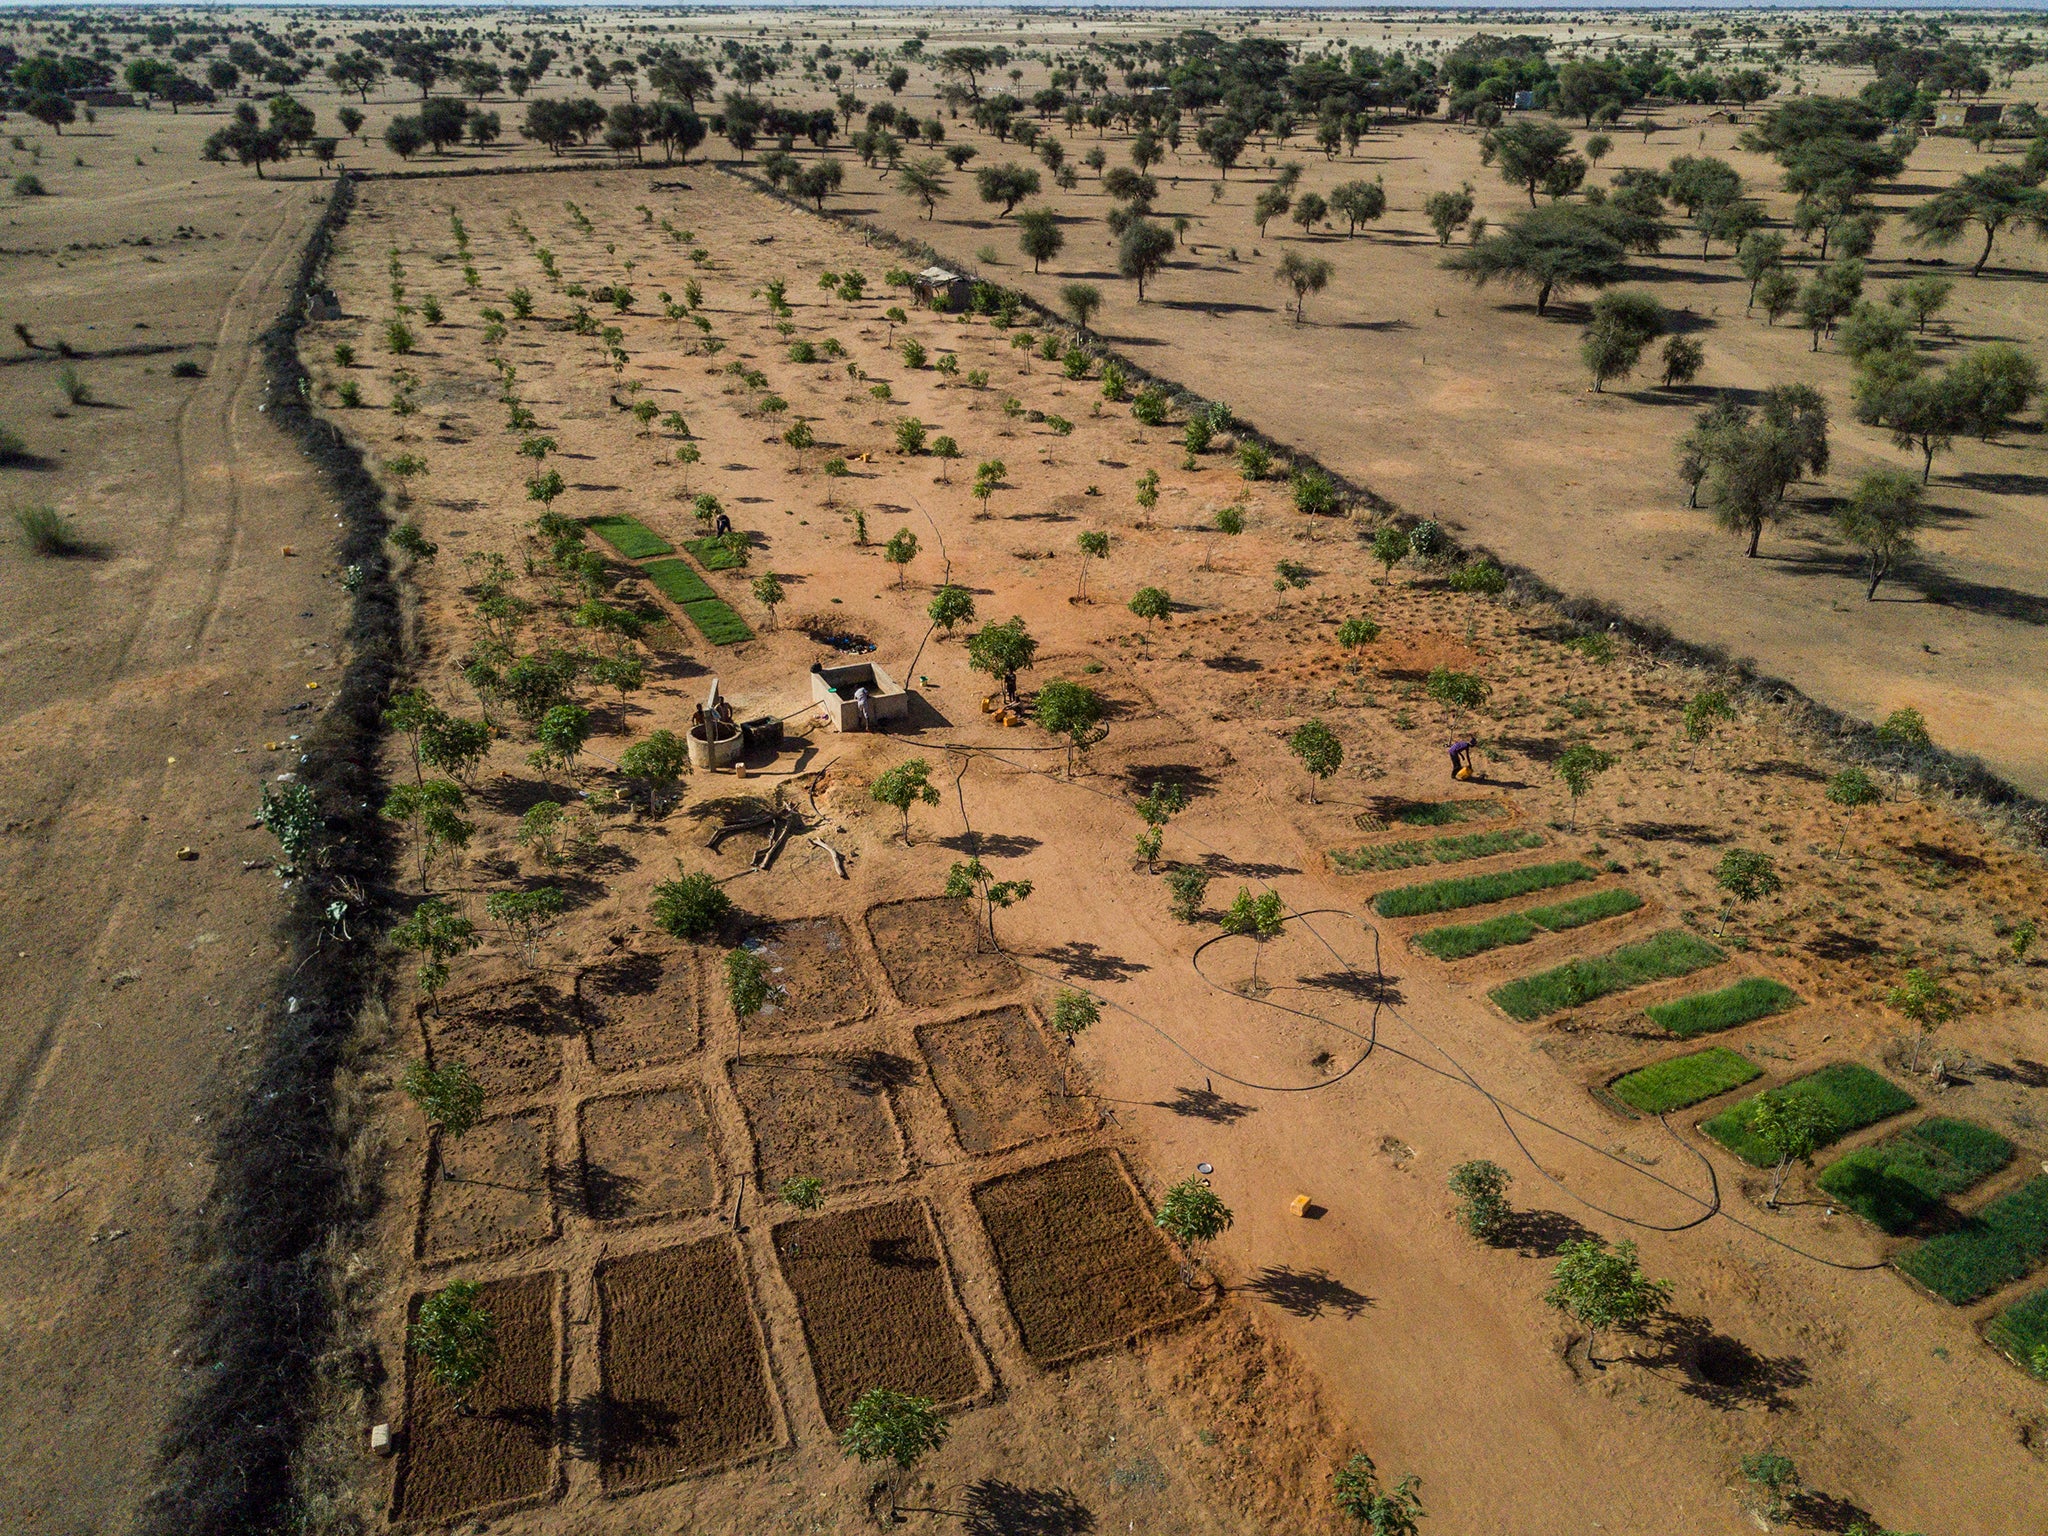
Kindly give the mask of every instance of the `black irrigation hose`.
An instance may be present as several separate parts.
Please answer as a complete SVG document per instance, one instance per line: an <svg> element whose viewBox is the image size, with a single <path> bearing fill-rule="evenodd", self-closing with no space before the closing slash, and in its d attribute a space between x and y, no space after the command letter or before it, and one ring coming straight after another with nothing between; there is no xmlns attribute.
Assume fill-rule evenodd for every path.
<svg viewBox="0 0 2048 1536"><path fill-rule="evenodd" d="M1252 1092L1301 1093L1335 1085L1351 1076L1378 1049L1431 1073L1464 1084L1488 1102L1531 1169L1550 1186L1584 1208L1633 1229L1668 1234L1692 1231L1718 1216L1780 1248L1827 1268L1858 1273L1888 1267L1888 1261L1852 1263L1815 1254L1734 1215L1725 1207L1716 1169L1709 1158L1679 1135L1662 1113L1657 1119L1678 1146L1700 1162L1707 1174L1711 1193L1705 1198L1493 1093L1445 1048L1385 1001L1379 931L1346 908L1291 910L1343 971L1363 982L1367 975L1342 956L1308 919L1335 913L1353 919L1374 936L1374 1008L1367 1029L1363 1032L1317 1014L1260 998L1252 1001L1316 1022L1366 1042L1358 1058L1343 1071L1315 1084L1279 1085L1251 1082L1212 1066L1163 1027L1122 1004L1099 996L1095 1001L1145 1027L1206 1073ZM1606 1208L1569 1187L1545 1168L1514 1123L1518 1118L1559 1136L1632 1175L1651 1181L1703 1209L1698 1216L1676 1224L1654 1223ZM1419 1037L1450 1066L1439 1066L1379 1039L1378 1020L1383 1007ZM965 833L976 836L964 797L966 767L979 755L1008 763L1001 750L957 744L946 749L966 758L955 778L955 791ZM1198 976L1216 990L1227 991L1200 968L1201 953L1230 935L1217 935L1201 943L1189 961ZM1026 973L1063 984L1067 978L1026 964L1005 947L1003 952ZM1124 804L1123 796L1070 781L1070 786ZM1194 834L1183 832L1184 838L1211 852L1223 852ZM1025 764L1008 764L1029 772Z"/></svg>

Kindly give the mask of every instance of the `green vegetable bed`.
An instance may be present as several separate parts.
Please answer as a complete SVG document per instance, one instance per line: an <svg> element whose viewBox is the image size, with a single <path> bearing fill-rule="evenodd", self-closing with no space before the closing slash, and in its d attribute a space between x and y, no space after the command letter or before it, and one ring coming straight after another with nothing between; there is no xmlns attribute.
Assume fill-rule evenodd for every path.
<svg viewBox="0 0 2048 1536"><path fill-rule="evenodd" d="M1856 1063L1835 1063L1745 1101L1702 1123L1701 1129L1754 1167L1770 1167L1777 1161L1768 1148L1751 1134L1750 1125L1758 1099L1799 1097L1817 1101L1827 1110L1833 1122L1818 1144L1829 1145L1852 1132L1917 1107L1917 1100L1886 1078Z"/></svg>
<svg viewBox="0 0 2048 1536"><path fill-rule="evenodd" d="M1716 991L1697 994L1645 1008L1649 1017L1673 1035L1685 1039L1723 1030L1798 1007L1803 1001L1793 990L1770 978L1751 977Z"/></svg>
<svg viewBox="0 0 2048 1536"><path fill-rule="evenodd" d="M638 560L675 553L672 545L636 518L625 514L584 518L583 525L629 560Z"/></svg>
<svg viewBox="0 0 2048 1536"><path fill-rule="evenodd" d="M724 571L745 566L747 559L746 552L729 547L716 536L686 540L683 547L709 571Z"/></svg>
<svg viewBox="0 0 2048 1536"><path fill-rule="evenodd" d="M2048 1288L2043 1288L2013 1303L1998 1314L1986 1328L1986 1338L1995 1347L2010 1355L2039 1377L2048 1380L2048 1362L2043 1362L2038 1352L2048 1348Z"/></svg>
<svg viewBox="0 0 2048 1536"><path fill-rule="evenodd" d="M2048 1176L2037 1176L2019 1189L1991 1203L1957 1231L1945 1233L1905 1252L1894 1261L1899 1269L1935 1293L1957 1305L1966 1305L2029 1273L2048 1253Z"/></svg>
<svg viewBox="0 0 2048 1536"><path fill-rule="evenodd" d="M1880 1143L1852 1151L1820 1174L1819 1186L1887 1233L1902 1233L1937 1210L1945 1197L1969 1189L2006 1165L2015 1153L2014 1143L1996 1132L1962 1120L1934 1117Z"/></svg>
<svg viewBox="0 0 2048 1536"><path fill-rule="evenodd" d="M1529 942L1539 931L1564 931L1639 908L1643 901L1632 891L1616 888L1471 924L1446 926L1416 935L1413 942L1419 948L1437 958L1451 962L1496 948Z"/></svg>
<svg viewBox="0 0 2048 1536"><path fill-rule="evenodd" d="M753 633L741 617L723 601L714 597L683 604L684 613L708 641L716 645L726 645L753 638Z"/></svg>
<svg viewBox="0 0 2048 1536"><path fill-rule="evenodd" d="M1724 1047L1711 1047L1656 1063L1616 1079L1609 1087L1616 1097L1645 1113L1660 1114L1699 1103L1758 1078L1761 1070L1739 1054Z"/></svg>
<svg viewBox="0 0 2048 1536"><path fill-rule="evenodd" d="M1460 835L1442 836L1427 840L1408 840L1359 848L1351 852L1332 850L1331 858L1340 868L1353 873L1395 870L1432 864L1449 864L1542 846L1544 840L1540 833L1525 831L1486 831Z"/></svg>
<svg viewBox="0 0 2048 1536"><path fill-rule="evenodd" d="M1628 945L1596 958L1571 961L1541 973L1511 981L1493 989L1488 995L1512 1017L1529 1023L1619 991L1678 976L1721 962L1726 957L1719 948L1683 930L1667 930L1639 943Z"/></svg>
<svg viewBox="0 0 2048 1536"><path fill-rule="evenodd" d="M706 600L717 601L716 595L698 572L684 560L671 558L655 561L641 568L647 577L665 597L682 606Z"/></svg>
<svg viewBox="0 0 2048 1536"><path fill-rule="evenodd" d="M1594 878L1594 870L1577 860L1529 866L1482 875L1455 878L1388 890L1375 896L1374 909L1384 918L1418 916L1485 904Z"/></svg>

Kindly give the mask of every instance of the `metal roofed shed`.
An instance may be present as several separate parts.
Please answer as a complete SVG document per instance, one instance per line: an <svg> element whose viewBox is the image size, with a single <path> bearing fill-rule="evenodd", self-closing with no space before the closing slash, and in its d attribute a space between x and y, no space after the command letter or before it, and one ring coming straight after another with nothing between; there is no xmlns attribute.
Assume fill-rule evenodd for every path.
<svg viewBox="0 0 2048 1536"><path fill-rule="evenodd" d="M945 308L950 312L962 312L968 305L971 289L970 279L943 267L934 265L924 269L912 278L912 289L920 303L931 304L942 293L945 298Z"/></svg>
<svg viewBox="0 0 2048 1536"><path fill-rule="evenodd" d="M864 687L867 691L870 718L878 726L889 720L908 720L910 712L909 693L877 664L864 662L831 667L815 662L811 669L812 697L833 730L844 733L861 730L861 720L855 694Z"/></svg>

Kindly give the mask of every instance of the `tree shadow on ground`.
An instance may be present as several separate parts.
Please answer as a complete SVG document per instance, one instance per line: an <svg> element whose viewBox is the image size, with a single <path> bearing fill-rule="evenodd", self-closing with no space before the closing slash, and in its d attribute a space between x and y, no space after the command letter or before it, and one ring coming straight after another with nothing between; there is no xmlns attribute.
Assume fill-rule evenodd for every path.
<svg viewBox="0 0 2048 1536"><path fill-rule="evenodd" d="M1345 969L1298 977L1296 982L1303 987L1323 989L1338 992L1362 1001L1398 1005L1405 1000L1399 985L1400 978L1372 972Z"/></svg>
<svg viewBox="0 0 2048 1536"><path fill-rule="evenodd" d="M1545 1210L1519 1210L1512 1213L1493 1239L1493 1246L1514 1249L1528 1257L1543 1258L1555 1257L1566 1243L1591 1238L1597 1235L1573 1218L1563 1213Z"/></svg>
<svg viewBox="0 0 2048 1536"><path fill-rule="evenodd" d="M1812 1376L1804 1360L1796 1356L1774 1357L1762 1355L1741 1340L1716 1330L1707 1317L1668 1313L1647 1336L1661 1351L1643 1362L1653 1369L1674 1368L1681 1374L1680 1391L1710 1406L1727 1411L1779 1410L1793 1406L1788 1393L1809 1383Z"/></svg>
<svg viewBox="0 0 2048 1536"><path fill-rule="evenodd" d="M1680 842L1701 846L1713 846L1728 841L1727 834L1706 825L1690 822L1636 821L1617 826L1617 835L1645 842Z"/></svg>
<svg viewBox="0 0 2048 1536"><path fill-rule="evenodd" d="M1074 940L1062 945L1040 951L1039 957L1054 962L1069 976L1086 981L1107 982L1123 981L1152 969L1148 964L1124 958L1105 951L1090 941Z"/></svg>
<svg viewBox="0 0 2048 1536"><path fill-rule="evenodd" d="M1297 875L1302 872L1295 866L1275 863L1241 862L1220 853L1211 852L1203 857L1202 866L1213 874L1258 880L1268 880L1283 875Z"/></svg>
<svg viewBox="0 0 2048 1536"><path fill-rule="evenodd" d="M1374 1304L1373 1299L1320 1269L1300 1270L1285 1266L1267 1265L1252 1277L1239 1289L1302 1318L1317 1318L1327 1311L1336 1310L1349 1320Z"/></svg>
<svg viewBox="0 0 2048 1536"><path fill-rule="evenodd" d="M1803 1489L1788 1501L1785 1519L1787 1524L1810 1530L1846 1534L1861 1525L1874 1529L1879 1527L1869 1513L1851 1501L1814 1489Z"/></svg>
<svg viewBox="0 0 2048 1536"><path fill-rule="evenodd" d="M1081 1536L1098 1528L1095 1516L1070 1490L1060 1487L1045 1489L1023 1487L1003 1479L986 1478L968 1486L962 1518L966 1536Z"/></svg>
<svg viewBox="0 0 2048 1536"><path fill-rule="evenodd" d="M1155 1106L1185 1118L1190 1118L1221 1125L1232 1124L1254 1112L1254 1106L1227 1099L1208 1088L1201 1089L1179 1086L1174 1091L1176 1096L1173 1100L1157 1101Z"/></svg>
<svg viewBox="0 0 2048 1536"><path fill-rule="evenodd" d="M994 833L969 832L938 839L938 845L971 856L984 855L995 858L1010 858L1019 857L1041 846L1041 840L1031 836Z"/></svg>

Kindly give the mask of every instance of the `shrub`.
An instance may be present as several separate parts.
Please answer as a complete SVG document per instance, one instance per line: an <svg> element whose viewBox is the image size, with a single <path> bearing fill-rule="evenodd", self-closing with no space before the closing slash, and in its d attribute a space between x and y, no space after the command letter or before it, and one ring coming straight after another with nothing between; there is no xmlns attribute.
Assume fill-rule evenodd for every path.
<svg viewBox="0 0 2048 1536"><path fill-rule="evenodd" d="M388 323L386 330L386 343L389 351L397 355L407 355L413 351L415 344L414 334L401 319L394 319Z"/></svg>
<svg viewBox="0 0 2048 1536"><path fill-rule="evenodd" d="M1945 1197L1967 1190L2008 1164L2017 1150L2012 1142L1997 1132L1955 1118L1932 1118L1872 1146L1856 1149L1824 1170L1816 1180L1821 1188L1886 1232L1897 1235L1936 1212Z"/></svg>
<svg viewBox="0 0 2048 1536"><path fill-rule="evenodd" d="M181 359L172 365L170 372L173 377L184 379L204 377L204 369L197 361L190 359Z"/></svg>
<svg viewBox="0 0 2048 1536"><path fill-rule="evenodd" d="M1147 386L1139 392L1132 403L1131 411L1134 419L1146 426L1159 426L1165 423L1168 412L1168 398L1164 392L1152 386Z"/></svg>
<svg viewBox="0 0 2048 1536"><path fill-rule="evenodd" d="M1504 1191L1512 1181L1506 1170L1487 1159L1463 1162L1452 1169L1448 1179L1450 1191L1461 1198L1456 1217L1468 1233L1483 1240L1492 1240L1504 1230L1511 1213Z"/></svg>
<svg viewBox="0 0 2048 1536"><path fill-rule="evenodd" d="M1734 1106L1703 1123L1700 1129L1755 1167L1770 1167L1778 1160L1750 1129L1758 1099L1801 1097L1817 1103L1828 1113L1831 1126L1818 1145L1825 1146L1855 1131L1916 1107L1916 1099L1881 1075L1853 1062L1827 1066Z"/></svg>
<svg viewBox="0 0 2048 1536"><path fill-rule="evenodd" d="M1334 487L1327 477L1318 471L1308 470L1296 473L1292 478L1290 492L1296 510L1306 515L1319 516L1332 514L1337 508L1337 499Z"/></svg>
<svg viewBox="0 0 2048 1536"><path fill-rule="evenodd" d="M1610 1092L1627 1104L1648 1114L1660 1114L1699 1103L1760 1077L1760 1069L1735 1052L1722 1047L1710 1047L1704 1050L1664 1060L1620 1077L1610 1085Z"/></svg>
<svg viewBox="0 0 2048 1536"><path fill-rule="evenodd" d="M731 914L734 904L713 875L701 872L682 875L655 885L651 909L656 923L675 938L703 939L715 932Z"/></svg>
<svg viewBox="0 0 2048 1536"><path fill-rule="evenodd" d="M895 425L895 437L898 450L907 455L916 455L924 452L927 429L921 421L915 418L906 418Z"/></svg>
<svg viewBox="0 0 2048 1536"><path fill-rule="evenodd" d="M1447 579L1453 589L1460 592L1492 595L1503 592L1507 586L1507 578L1498 566L1488 561L1470 562L1451 573Z"/></svg>
<svg viewBox="0 0 2048 1536"><path fill-rule="evenodd" d="M913 370L923 369L927 360L927 350L922 342L914 338L908 338L901 344L900 351L905 366Z"/></svg>
<svg viewBox="0 0 2048 1536"><path fill-rule="evenodd" d="M1192 923L1198 921L1207 887L1212 878L1211 872L1199 865L1179 865L1167 871L1164 878L1170 894L1170 912L1179 920Z"/></svg>
<svg viewBox="0 0 2048 1536"><path fill-rule="evenodd" d="M1645 1010L1650 1019L1681 1040L1720 1031L1800 1006L1802 999L1788 987L1770 978L1750 977L1717 991L1691 995L1666 1003L1651 1005Z"/></svg>
<svg viewBox="0 0 2048 1536"><path fill-rule="evenodd" d="M49 196L46 186L35 173L22 173L13 178L12 189L15 195L23 198Z"/></svg>
<svg viewBox="0 0 2048 1536"><path fill-rule="evenodd" d="M1682 930L1669 930L1592 959L1575 959L1557 967L1495 987L1488 996L1513 1018L1526 1023L1582 1005L1612 993L1685 974L1725 960L1723 950Z"/></svg>
<svg viewBox="0 0 2048 1536"><path fill-rule="evenodd" d="M1373 907L1382 918L1403 918L1485 904L1594 878L1595 871L1580 861L1563 861L1391 889L1376 896Z"/></svg>
<svg viewBox="0 0 2048 1536"><path fill-rule="evenodd" d="M2035 1177L2015 1191L1989 1204L1955 1231L1942 1234L1899 1256L1894 1262L1901 1271L1957 1306L1968 1304L2029 1273L2048 1253L2048 1175Z"/></svg>
<svg viewBox="0 0 2048 1536"><path fill-rule="evenodd" d="M57 375L59 391L68 403L75 406L85 406L93 403L94 399L90 388L73 365L66 363L59 370Z"/></svg>
<svg viewBox="0 0 2048 1536"><path fill-rule="evenodd" d="M10 514L26 547L36 556L44 558L64 558L83 553L86 545L72 534L62 518L52 507L45 505L12 507Z"/></svg>

